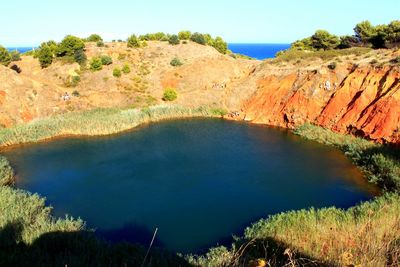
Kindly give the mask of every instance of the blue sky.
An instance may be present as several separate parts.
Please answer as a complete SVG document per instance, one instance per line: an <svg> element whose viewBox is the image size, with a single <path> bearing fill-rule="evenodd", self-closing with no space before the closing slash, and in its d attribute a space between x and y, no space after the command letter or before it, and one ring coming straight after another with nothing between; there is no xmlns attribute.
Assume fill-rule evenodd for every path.
<svg viewBox="0 0 400 267"><path fill-rule="evenodd" d="M305 0L301 1L289 0L249 0L245 1L233 0L191 0L170 0L166 1L156 0L139 1L129 0L96 1L92 0L44 0L40 1L18 0L1 2L0 31L0 44L7 46L33 46L50 39L59 41L67 34L72 34L84 37L92 33L100 33L106 40L117 39L124 39L132 33L140 34L150 32L162 31L172 33L185 29L219 35L229 42L286 43L311 35L316 29L325 29L338 35L351 34L355 24L368 18L373 24L389 23L391 20L400 19L400 0L336 0L332 1L316 0Z"/></svg>

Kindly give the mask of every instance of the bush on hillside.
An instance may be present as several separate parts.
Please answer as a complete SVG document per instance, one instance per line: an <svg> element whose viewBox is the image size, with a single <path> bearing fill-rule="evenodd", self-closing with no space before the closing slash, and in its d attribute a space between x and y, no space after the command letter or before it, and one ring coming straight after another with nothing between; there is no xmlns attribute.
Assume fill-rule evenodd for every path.
<svg viewBox="0 0 400 267"><path fill-rule="evenodd" d="M134 34L133 34L128 38L127 43L127 47L131 48L140 47L140 44L138 39L136 35Z"/></svg>
<svg viewBox="0 0 400 267"><path fill-rule="evenodd" d="M119 77L117 78L121 77L122 73L121 74L121 69L117 67L113 69L113 76L115 77Z"/></svg>
<svg viewBox="0 0 400 267"><path fill-rule="evenodd" d="M213 45L212 46L219 52L223 54L227 54L226 53L228 49L228 46L226 42L220 37L215 37L217 38L213 41Z"/></svg>
<svg viewBox="0 0 400 267"><path fill-rule="evenodd" d="M170 42L168 43L172 45L176 45L180 44L180 41L178 36L176 35L171 35L169 38L168 42Z"/></svg>
<svg viewBox="0 0 400 267"><path fill-rule="evenodd" d="M124 64L122 68L122 72L125 74L127 74L131 72L130 66L128 64Z"/></svg>
<svg viewBox="0 0 400 267"><path fill-rule="evenodd" d="M206 44L206 41L203 34L197 32L192 34L190 40L199 44L204 45Z"/></svg>
<svg viewBox="0 0 400 267"><path fill-rule="evenodd" d="M104 47L105 45L103 41L98 41L96 44L97 47Z"/></svg>
<svg viewBox="0 0 400 267"><path fill-rule="evenodd" d="M42 43L42 45L44 44L48 46L50 48L54 55L55 55L58 47L58 44L53 40L49 40L51 41L48 41L44 43Z"/></svg>
<svg viewBox="0 0 400 267"><path fill-rule="evenodd" d="M176 57L172 59L170 63L170 65L175 67L183 65L183 64L180 60L180 59Z"/></svg>
<svg viewBox="0 0 400 267"><path fill-rule="evenodd" d="M375 35L376 31L374 26L367 20L359 23L354 27L355 37L361 42L365 44L369 42L371 37L372 38Z"/></svg>
<svg viewBox="0 0 400 267"><path fill-rule="evenodd" d="M359 43L358 39L354 36L345 35L340 37L340 43L338 47L340 49L344 49L354 47L358 45Z"/></svg>
<svg viewBox="0 0 400 267"><path fill-rule="evenodd" d="M98 71L102 70L102 64L103 66L101 59L98 57L93 57L92 60L91 59L89 66L90 64L90 69L93 71Z"/></svg>
<svg viewBox="0 0 400 267"><path fill-rule="evenodd" d="M189 31L180 31L178 34L179 39L182 40L189 40L191 36L191 32Z"/></svg>
<svg viewBox="0 0 400 267"><path fill-rule="evenodd" d="M0 186L12 185L14 182L14 171L11 166L9 162L5 157L0 155Z"/></svg>
<svg viewBox="0 0 400 267"><path fill-rule="evenodd" d="M113 62L112 58L110 56L104 55L100 57L102 64L103 65L111 65Z"/></svg>
<svg viewBox="0 0 400 267"><path fill-rule="evenodd" d="M68 34L61 42L58 46L57 49L56 53L57 57L61 57L68 56L74 57L75 53L80 50L84 51L85 45L83 41L83 40L75 36L69 35Z"/></svg>
<svg viewBox="0 0 400 267"><path fill-rule="evenodd" d="M203 34L203 36L205 40L205 44L211 46L215 45L214 44L214 40L210 34Z"/></svg>
<svg viewBox="0 0 400 267"><path fill-rule="evenodd" d="M312 47L318 50L320 49L327 50L336 48L340 43L340 42L339 38L335 35L331 34L327 31L323 30L317 30L311 37Z"/></svg>
<svg viewBox="0 0 400 267"><path fill-rule="evenodd" d="M102 42L103 40L101 36L97 34L92 34L84 40L87 42L100 42L100 41Z"/></svg>
<svg viewBox="0 0 400 267"><path fill-rule="evenodd" d="M75 51L74 58L75 62L76 62L82 66L85 66L87 61L87 57L83 49L80 49Z"/></svg>
<svg viewBox="0 0 400 267"><path fill-rule="evenodd" d="M20 52L15 50L15 51L10 52L11 61L19 61L21 60L21 56Z"/></svg>
<svg viewBox="0 0 400 267"><path fill-rule="evenodd" d="M177 91L175 89L171 88L166 88L164 91L163 96L163 100L166 101L172 101L176 100L178 95L177 96Z"/></svg>
<svg viewBox="0 0 400 267"><path fill-rule="evenodd" d="M42 68L46 68L52 64L53 60L53 53L50 47L44 44L42 44L42 45L37 52L37 56L40 64Z"/></svg>
<svg viewBox="0 0 400 267"><path fill-rule="evenodd" d="M5 65L3 66L7 66L9 65L11 61L11 57L10 54L7 49L2 46L0 46L0 64Z"/></svg>
<svg viewBox="0 0 400 267"><path fill-rule="evenodd" d="M80 76L74 75L76 76L72 76L71 83L72 86L74 87L78 85L81 80Z"/></svg>

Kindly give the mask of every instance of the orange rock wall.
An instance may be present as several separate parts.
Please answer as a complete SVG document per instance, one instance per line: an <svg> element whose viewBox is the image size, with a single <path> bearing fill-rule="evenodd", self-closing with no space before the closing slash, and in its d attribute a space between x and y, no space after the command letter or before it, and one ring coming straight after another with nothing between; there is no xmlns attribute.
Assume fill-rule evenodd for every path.
<svg viewBox="0 0 400 267"><path fill-rule="evenodd" d="M306 122L310 122L342 133L352 133L380 142L400 142L400 71L398 67L392 66L377 68L370 66L360 67L342 66L335 70L307 70L278 75L271 74L260 77L257 81L257 92L243 105L245 119L257 123L264 123L277 126L293 128Z"/></svg>

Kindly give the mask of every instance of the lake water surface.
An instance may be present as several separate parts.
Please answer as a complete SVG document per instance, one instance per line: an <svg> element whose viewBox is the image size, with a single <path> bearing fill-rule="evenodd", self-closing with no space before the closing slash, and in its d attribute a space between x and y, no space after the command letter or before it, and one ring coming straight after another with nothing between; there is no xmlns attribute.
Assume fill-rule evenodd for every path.
<svg viewBox="0 0 400 267"><path fill-rule="evenodd" d="M4 153L18 172L17 186L45 196L49 204L54 206L55 215L62 216L69 214L75 217L79 216L102 237L111 241L127 240L148 245L154 230L158 226L157 245L179 252L198 252L213 245L230 242L232 234L242 234L244 227L267 215L289 210L311 207L337 206L345 208L372 197L373 188L367 185L358 169L338 150L299 138L286 131L263 126L213 119L192 119L186 120L166 121L142 126L132 131L107 137L95 138L70 138L35 144L26 145L9 150Z"/></svg>

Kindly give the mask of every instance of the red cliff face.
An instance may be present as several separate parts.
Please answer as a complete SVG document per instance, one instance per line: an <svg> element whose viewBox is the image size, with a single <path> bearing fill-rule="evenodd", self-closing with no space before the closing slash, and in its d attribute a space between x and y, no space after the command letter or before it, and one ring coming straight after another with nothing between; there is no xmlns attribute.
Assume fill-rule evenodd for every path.
<svg viewBox="0 0 400 267"><path fill-rule="evenodd" d="M264 123L277 126L293 128L305 122L309 122L343 133L353 133L380 142L400 142L400 71L398 67L390 66L375 68L371 66L355 67L349 66L340 66L334 71L324 68L317 70L300 70L291 73L287 71L279 75L270 72L263 76L258 74L256 83L258 89L250 99L245 103L243 108L246 120L250 120L255 123Z"/></svg>

